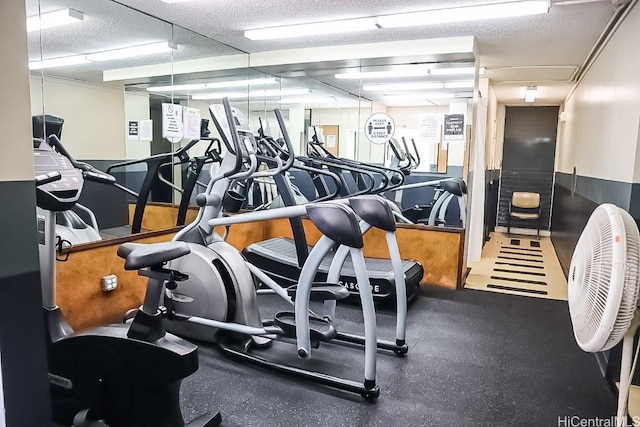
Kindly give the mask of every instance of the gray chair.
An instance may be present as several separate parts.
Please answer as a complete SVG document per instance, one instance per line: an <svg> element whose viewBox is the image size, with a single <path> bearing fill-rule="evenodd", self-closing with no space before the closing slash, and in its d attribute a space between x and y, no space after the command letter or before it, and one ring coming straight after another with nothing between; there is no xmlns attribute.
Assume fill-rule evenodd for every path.
<svg viewBox="0 0 640 427"><path fill-rule="evenodd" d="M539 239L540 223L541 216L540 195L539 193L525 192L514 192L509 206L508 223L508 229L507 234L510 235L511 222L511 218L514 218L518 220L535 220L537 233L535 238Z"/></svg>

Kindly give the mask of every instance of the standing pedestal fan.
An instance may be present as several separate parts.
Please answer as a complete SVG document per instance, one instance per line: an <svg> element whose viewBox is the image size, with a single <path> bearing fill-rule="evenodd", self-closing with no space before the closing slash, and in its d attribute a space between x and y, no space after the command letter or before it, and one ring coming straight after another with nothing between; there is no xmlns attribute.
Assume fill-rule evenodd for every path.
<svg viewBox="0 0 640 427"><path fill-rule="evenodd" d="M640 235L634 219L625 211L612 204L602 204L594 211L581 235L573 255L569 272L568 289L569 309L576 341L583 350L589 352L598 352L608 350L623 340L617 419L617 426L626 426L629 389L635 366L635 359L632 366L634 336L638 328L640 317L638 309L638 300L640 285Z"/></svg>

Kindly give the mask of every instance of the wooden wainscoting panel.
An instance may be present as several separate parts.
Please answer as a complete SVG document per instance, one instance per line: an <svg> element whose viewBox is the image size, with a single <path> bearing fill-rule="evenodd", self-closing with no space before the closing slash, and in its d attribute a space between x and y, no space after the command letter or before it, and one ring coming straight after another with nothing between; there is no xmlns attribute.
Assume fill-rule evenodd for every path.
<svg viewBox="0 0 640 427"><path fill-rule="evenodd" d="M462 260L464 237L464 229L432 227L421 225L399 225L396 235L402 259L414 259L422 264L425 271L422 283L435 285L453 289L461 288L462 284L463 265ZM373 229L366 233L364 237L364 255L373 258L389 258L388 251L384 234L381 230ZM264 238L283 237L292 237L292 231L287 219L279 219L270 221ZM303 222L308 244L315 244L321 235L311 221L305 218Z"/></svg>
<svg viewBox="0 0 640 427"><path fill-rule="evenodd" d="M117 256L116 252L123 239L118 239L114 242L98 242L71 252L67 262L58 262L56 266L56 278L57 302L70 325L76 330L80 330L101 325L120 322L124 313L131 308L135 308L141 305L146 289L147 278L138 275L136 271L124 271L124 260ZM162 234L155 233L152 237L136 235L125 240L141 243L152 243L169 241L175 234L175 229ZM101 289L100 278L110 274L115 274L118 278L118 289L105 294Z"/></svg>

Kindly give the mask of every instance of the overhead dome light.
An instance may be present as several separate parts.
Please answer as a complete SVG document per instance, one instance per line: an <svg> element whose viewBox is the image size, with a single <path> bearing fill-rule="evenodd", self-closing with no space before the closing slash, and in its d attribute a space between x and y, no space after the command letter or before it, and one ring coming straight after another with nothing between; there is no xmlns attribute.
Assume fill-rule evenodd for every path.
<svg viewBox="0 0 640 427"><path fill-rule="evenodd" d="M537 87L533 85L531 85L526 88L525 93L525 102L530 103L534 102L536 98L537 92Z"/></svg>

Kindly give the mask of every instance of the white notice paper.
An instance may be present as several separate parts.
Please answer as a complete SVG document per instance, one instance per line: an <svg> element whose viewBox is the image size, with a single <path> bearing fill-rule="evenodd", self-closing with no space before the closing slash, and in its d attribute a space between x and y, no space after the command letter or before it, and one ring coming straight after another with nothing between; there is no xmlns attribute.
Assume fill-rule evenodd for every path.
<svg viewBox="0 0 640 427"><path fill-rule="evenodd" d="M419 138L423 140L428 143L433 143L438 142L440 135L440 128L443 122L443 114L420 114L418 117Z"/></svg>
<svg viewBox="0 0 640 427"><path fill-rule="evenodd" d="M336 138L335 135L327 135L326 138L326 144L328 148L335 148L336 146L336 141L335 143Z"/></svg>
<svg viewBox="0 0 640 427"><path fill-rule="evenodd" d="M162 136L172 142L179 142L183 137L183 106L167 103L162 103Z"/></svg>
<svg viewBox="0 0 640 427"><path fill-rule="evenodd" d="M199 139L201 136L201 110L197 108L183 106L183 112L184 132L183 134L184 138L193 139Z"/></svg>
<svg viewBox="0 0 640 427"><path fill-rule="evenodd" d="M140 120L139 123L139 139L142 141L152 141L153 139L153 120Z"/></svg>

